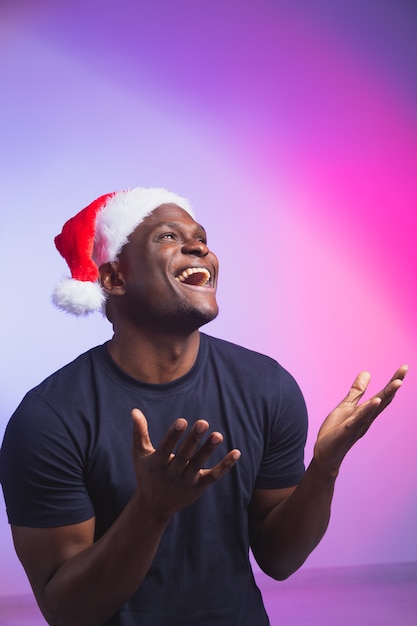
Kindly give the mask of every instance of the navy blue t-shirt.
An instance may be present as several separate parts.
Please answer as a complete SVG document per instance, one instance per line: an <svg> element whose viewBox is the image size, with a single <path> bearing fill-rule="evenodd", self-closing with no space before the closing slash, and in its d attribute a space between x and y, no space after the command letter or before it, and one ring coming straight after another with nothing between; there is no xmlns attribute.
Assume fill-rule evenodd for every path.
<svg viewBox="0 0 417 626"><path fill-rule="evenodd" d="M304 472L303 457L307 423L305 403L298 386L292 376L275 361L265 356L201 333L197 361L186 375L170 383L156 385L139 382L121 371L112 360L105 345L93 348L51 376L27 394L8 424L0 457L0 474L10 524L30 527L52 527L81 522L96 516L96 540L112 525L134 492L136 483L131 455L132 439L131 408L140 407L148 421L151 440L155 448L176 418L185 417L190 425L198 419L207 419L211 429L223 433L224 442L211 456L209 466L215 465L231 448L240 448L242 455L236 466L217 483L210 486L199 500L176 514L167 527L148 575L138 591L107 625L176 626L194 625L205 626L263 626L269 623L250 566L247 510L254 488L284 488L297 484Z"/></svg>

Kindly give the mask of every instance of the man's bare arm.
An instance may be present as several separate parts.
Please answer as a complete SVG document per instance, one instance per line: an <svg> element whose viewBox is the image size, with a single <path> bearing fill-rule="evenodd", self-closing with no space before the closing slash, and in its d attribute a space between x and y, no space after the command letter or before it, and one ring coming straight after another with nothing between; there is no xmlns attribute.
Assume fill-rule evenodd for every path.
<svg viewBox="0 0 417 626"><path fill-rule="evenodd" d="M319 431L314 450L313 458L298 486L287 490L256 490L253 495L249 513L252 549L261 568L272 577L278 579L286 578L299 568L324 535L328 525L335 482L343 459L352 446L366 433L375 419L391 402L402 383L407 371L407 366L402 366L380 392L360 405L358 403L367 389L370 377L369 373L363 372L357 376L348 394L326 419Z"/></svg>

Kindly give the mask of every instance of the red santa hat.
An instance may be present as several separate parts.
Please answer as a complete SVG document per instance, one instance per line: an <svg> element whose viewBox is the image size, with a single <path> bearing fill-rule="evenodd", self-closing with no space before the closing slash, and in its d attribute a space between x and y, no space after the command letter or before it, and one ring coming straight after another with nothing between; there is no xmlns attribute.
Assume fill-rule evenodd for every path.
<svg viewBox="0 0 417 626"><path fill-rule="evenodd" d="M61 233L55 239L56 247L69 266L71 277L64 278L56 287L52 296L53 303L59 308L75 315L86 315L95 311L102 311L106 298L99 282L99 268L103 263L115 261L122 248L128 241L128 237L143 220L148 215L159 206L166 203L176 204L195 217L188 200L161 188L146 188L138 187L134 189L110 193L99 197L65 223Z"/></svg>

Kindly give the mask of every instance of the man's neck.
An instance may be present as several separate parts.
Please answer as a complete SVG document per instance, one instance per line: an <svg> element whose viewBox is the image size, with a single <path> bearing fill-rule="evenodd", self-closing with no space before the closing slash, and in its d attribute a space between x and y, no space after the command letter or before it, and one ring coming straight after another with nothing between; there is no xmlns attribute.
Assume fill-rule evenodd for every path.
<svg viewBox="0 0 417 626"><path fill-rule="evenodd" d="M116 332L108 345L110 355L117 365L126 373L137 380L154 384L160 384L170 382L186 374L193 366L197 357L200 343L200 335L198 330L186 336L172 336L165 334L151 334L141 335L136 333L134 337L129 334Z"/></svg>

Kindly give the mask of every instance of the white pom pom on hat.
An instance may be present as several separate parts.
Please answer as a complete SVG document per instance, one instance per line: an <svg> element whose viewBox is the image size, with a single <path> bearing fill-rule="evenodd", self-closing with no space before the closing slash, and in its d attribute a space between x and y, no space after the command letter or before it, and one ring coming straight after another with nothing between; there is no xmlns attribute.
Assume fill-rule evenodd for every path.
<svg viewBox="0 0 417 626"><path fill-rule="evenodd" d="M56 248L69 266L71 277L64 278L56 287L52 295L52 301L58 308L78 316L84 316L95 311L102 311L106 298L99 282L99 268L103 263L115 261L122 248L128 241L128 237L143 220L148 215L160 205L168 203L175 204L194 216L190 203L184 198L162 188L151 188L137 187L133 189L106 194L98 198L66 222L61 233L55 239Z"/></svg>

